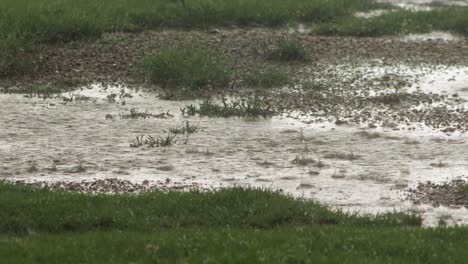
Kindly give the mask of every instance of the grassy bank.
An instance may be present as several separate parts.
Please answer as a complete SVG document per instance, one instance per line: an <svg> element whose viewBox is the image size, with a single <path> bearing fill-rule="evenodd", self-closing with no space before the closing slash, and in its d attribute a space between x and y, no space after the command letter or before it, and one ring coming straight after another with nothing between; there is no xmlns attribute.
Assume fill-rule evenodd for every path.
<svg viewBox="0 0 468 264"><path fill-rule="evenodd" d="M187 193L177 192L164 193L160 192L149 193L138 196L111 196L107 195L93 196L74 193L61 193L3 184L0 187L0 233L25 234L32 232L49 232L53 233L94 231L103 230L149 231L170 228L217 227L271 228L281 226L302 226L328 224L341 224L353 226L416 226L420 224L420 220L417 216L398 213L373 216L365 216L351 215L332 210L315 202L298 200L274 192L259 190L248 190L237 188L208 193L196 192Z"/></svg>
<svg viewBox="0 0 468 264"><path fill-rule="evenodd" d="M336 211L312 201L295 199L276 192L261 190L236 188L204 193L157 192L134 196L89 195L48 191L0 183L0 258L7 263L155 263L256 263L299 263L331 262L350 263L397 263L410 262L421 263L462 262L466 257L463 249L467 247L466 237L468 230L464 228L448 228L426 229L418 228L422 220L416 215L400 213L391 213L374 216L360 216Z"/></svg>
<svg viewBox="0 0 468 264"><path fill-rule="evenodd" d="M64 0L5 0L0 2L0 77L21 74L30 74L34 67L34 56L29 52L41 44L51 44L99 38L104 32L136 32L151 29L175 28L180 29L208 29L218 27L276 27L304 23L311 27L314 34L366 36L376 36L427 32L431 30L446 30L468 35L468 10L464 8L444 8L428 12L414 12L399 10L371 19L354 17L354 13L391 7L388 5L376 3L370 0L265 0L254 1L244 0L199 0L195 1L181 0L176 1L162 0L104 0L100 1L84 0L80 1ZM291 59L291 53L272 53L270 58ZM296 49L292 55L296 58L302 59Z"/></svg>
<svg viewBox="0 0 468 264"><path fill-rule="evenodd" d="M29 72L32 63L25 52L42 43L57 43L83 39L90 39L97 38L104 32L126 31L127 32L166 28L204 28L234 26L279 26L295 22L318 23L332 21L340 17L348 16L357 11L366 10L383 5L373 3L369 0L290 0L286 1L278 0L262 0L258 1L240 0L207 0L189 1L181 0L177 1L159 0L104 0L100 1L84 0L80 1L64 0L41 0L37 1L21 0L5 0L0 2L0 76Z"/></svg>

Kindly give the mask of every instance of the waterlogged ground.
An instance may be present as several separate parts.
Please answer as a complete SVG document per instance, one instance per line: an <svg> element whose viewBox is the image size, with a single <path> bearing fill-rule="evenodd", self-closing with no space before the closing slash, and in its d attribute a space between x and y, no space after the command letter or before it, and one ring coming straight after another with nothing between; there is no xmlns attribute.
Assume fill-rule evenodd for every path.
<svg viewBox="0 0 468 264"><path fill-rule="evenodd" d="M434 225L441 218L453 223L468 223L468 215L465 208L432 207L428 205L414 205L406 200L407 190L422 182L444 182L465 177L468 170L468 135L449 122L443 126L435 126L423 118L425 111L437 109L463 113L468 97L468 69L462 67L432 66L410 67L402 65L395 67L380 65L335 65L332 74L325 67L320 70L337 94L362 95L369 97L395 93L395 87L417 98L423 95L441 99L420 104L370 105L370 111L381 115L382 110L398 113L399 109L421 109L421 122L398 122L398 118L352 122L363 113L358 109L330 117L326 111L320 113L301 108L284 110L282 114L267 119L184 117L179 110L189 104L198 104L198 101L163 101L154 93L128 89L122 86L105 86L93 85L74 92L47 99L18 95L0 94L0 178L14 181L78 182L109 178L117 178L144 185L184 189L197 188L208 189L231 186L249 186L279 189L298 197L314 198L342 209L373 213L390 210L414 210L423 213L427 225ZM187 123L201 129L188 137L178 135L176 144L167 148L131 147L139 136L165 137L169 128L182 126ZM158 117L131 119L122 117L133 109L154 114L162 114ZM303 93L305 88L300 85L287 93L293 97ZM322 80L311 71L310 78L325 86L326 81ZM456 128L447 131L447 126Z"/></svg>

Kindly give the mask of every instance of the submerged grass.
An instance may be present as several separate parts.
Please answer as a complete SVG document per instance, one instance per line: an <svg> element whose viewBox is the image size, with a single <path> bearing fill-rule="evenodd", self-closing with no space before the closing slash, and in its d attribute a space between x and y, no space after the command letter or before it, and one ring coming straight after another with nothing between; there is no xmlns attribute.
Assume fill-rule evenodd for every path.
<svg viewBox="0 0 468 264"><path fill-rule="evenodd" d="M251 117L255 118L260 117L269 117L275 114L275 111L269 100L261 97L256 96L239 99L236 99L228 101L226 98L222 98L221 103L217 103L210 99L204 100L198 107L194 105L188 105L181 109L182 115L191 116L198 114L199 116L218 117L230 117L234 116L241 117Z"/></svg>
<svg viewBox="0 0 468 264"><path fill-rule="evenodd" d="M65 89L54 86L44 85L37 85L35 86L30 86L18 89L18 88L13 89L9 89L7 88L3 90L0 91L4 93L15 94L24 94L30 97L40 97L44 99L57 97L65 91L67 90Z"/></svg>

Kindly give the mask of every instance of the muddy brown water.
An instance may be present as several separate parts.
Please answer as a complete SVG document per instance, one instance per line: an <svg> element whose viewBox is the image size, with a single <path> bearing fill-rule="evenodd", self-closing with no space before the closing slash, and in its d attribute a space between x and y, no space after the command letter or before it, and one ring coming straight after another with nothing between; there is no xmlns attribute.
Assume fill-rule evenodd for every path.
<svg viewBox="0 0 468 264"><path fill-rule="evenodd" d="M264 119L182 117L180 108L198 101L166 101L158 99L155 94L116 86L105 87L94 85L65 95L76 99L72 102L66 102L61 98L49 99L29 98L24 95L0 94L0 177L7 180L42 181L77 181L110 178L122 179L137 183L145 181L192 185L210 188L241 186L280 189L297 197L313 198L338 208L366 213L374 213L392 210L414 210L423 213L426 225L435 225L439 218L450 216L454 223L468 223L467 210L444 207L434 208L428 205L414 205L404 199L405 189L423 181L442 182L466 176L468 169L468 136L464 133L445 134L420 125L415 131L398 131L388 128L369 129L366 125L337 125L332 122L310 123L303 119L280 116ZM450 68L443 72L420 70L418 81L405 88L432 93L457 93L468 100L468 70L464 68ZM166 148L131 148L130 144L140 135L165 136L169 127L180 126L187 121L203 130L191 135L186 143L183 136L176 145ZM165 119L126 119L119 117L119 113L128 113L131 107L157 114L168 111L175 116ZM134 97L120 98L111 103L106 99L111 93L120 94L122 89ZM292 161L301 158L322 162L323 167L312 163L301 165ZM370 75L388 74L389 68L372 68ZM106 118L107 113L114 118ZM439 163L447 166L434 166ZM81 97L87 100L75 100Z"/></svg>

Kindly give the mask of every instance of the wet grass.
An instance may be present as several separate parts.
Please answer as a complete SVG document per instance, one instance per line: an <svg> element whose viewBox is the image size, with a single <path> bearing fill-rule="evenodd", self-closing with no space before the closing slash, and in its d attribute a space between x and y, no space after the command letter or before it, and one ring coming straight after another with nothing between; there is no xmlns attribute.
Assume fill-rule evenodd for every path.
<svg viewBox="0 0 468 264"><path fill-rule="evenodd" d="M125 195L99 195L95 196L75 193L64 193L0 183L0 234L30 234L34 232L59 233L66 232L83 232L103 230L140 231L161 230L175 228L226 227L258 228L266 229L284 226L335 225L339 224L353 226L420 226L421 220L418 216L404 213L394 213L360 216L332 210L316 202L297 199L275 192L257 189L244 189L238 188L226 189L215 192L203 192L193 191L188 193L174 192L153 192L137 196Z"/></svg>
<svg viewBox="0 0 468 264"><path fill-rule="evenodd" d="M243 78L243 84L248 87L263 88L281 87L290 84L291 82L290 78L287 71L278 67L268 66L266 67L260 67L251 69L247 72L243 73L242 80Z"/></svg>
<svg viewBox="0 0 468 264"><path fill-rule="evenodd" d="M181 134L182 135L188 135L199 132L201 129L199 126L191 125L188 120L184 124L184 125L176 127L170 127L167 132L177 135Z"/></svg>
<svg viewBox="0 0 468 264"><path fill-rule="evenodd" d="M66 89L54 86L44 85L38 85L36 86L29 86L27 87L10 89L6 88L1 90L2 93L13 94L24 94L31 98L33 97L37 97L45 99L49 98L53 98L57 97L62 93L68 89Z"/></svg>
<svg viewBox="0 0 468 264"><path fill-rule="evenodd" d="M298 154L291 162L291 163L302 166L306 166L310 165L319 168L325 167L325 165L318 156L317 159L315 159L305 154Z"/></svg>
<svg viewBox="0 0 468 264"><path fill-rule="evenodd" d="M143 61L142 66L143 70L148 81L159 85L165 88L170 87L179 87L200 88L212 86L227 86L229 83L229 75L224 56L220 53L201 44L185 44L179 47L169 48L161 51L157 54L148 57Z"/></svg>
<svg viewBox="0 0 468 264"><path fill-rule="evenodd" d="M213 117L230 117L234 116L239 117L251 117L255 118L262 117L269 117L275 114L275 111L269 100L264 98L255 96L240 99L228 100L223 97L220 103L218 103L210 99L205 100L197 106L193 105L188 105L181 109L182 114L185 116L191 116L195 115Z"/></svg>
<svg viewBox="0 0 468 264"><path fill-rule="evenodd" d="M360 136L364 138L371 139L376 139L381 137L382 135L377 132L360 131L358 132L355 133L355 134Z"/></svg>
<svg viewBox="0 0 468 264"><path fill-rule="evenodd" d="M378 263L387 262L444 263L463 262L466 258L463 252L467 245L466 238L468 230L462 227L426 229L418 228L422 221L417 215L397 212L375 215L359 215L333 210L316 202L293 198L280 193L265 190L234 188L211 192L153 192L140 195L91 195L53 191L4 183L0 183L0 257L4 263L128 263L132 262L145 263L276 263L341 262Z"/></svg>
<svg viewBox="0 0 468 264"><path fill-rule="evenodd" d="M146 112L148 111L142 112L136 108L131 108L128 113L120 113L119 116L124 119L144 119L149 118L166 119L171 118L174 116L168 112L164 112L157 114ZM111 118L108 119L112 119L112 116Z"/></svg>
<svg viewBox="0 0 468 264"><path fill-rule="evenodd" d="M355 154L354 152L344 153L339 152L335 152L333 153L329 153L323 156L325 157L323 158L330 159L347 160L352 161L357 160L362 158L362 156L360 155Z"/></svg>
<svg viewBox="0 0 468 264"><path fill-rule="evenodd" d="M437 162L430 163L430 166L438 168L444 168L449 167L449 164L446 162L442 162L444 161L440 160Z"/></svg>
<svg viewBox="0 0 468 264"><path fill-rule="evenodd" d="M150 135L142 136L137 136L135 141L131 143L130 142L130 147L134 148L138 148L146 146L146 147L153 148L165 148L170 147L177 143L177 134L168 133L166 136L162 136L154 137Z"/></svg>
<svg viewBox="0 0 468 264"><path fill-rule="evenodd" d="M391 12L369 19L354 17L355 12L376 9L389 8L389 4L380 4L370 0L286 0L261 0L257 1L241 0L228 1L224 0L175 1L157 0L153 1L141 0L105 0L101 1L83 0L78 2L70 0L40 0L36 1L20 0L5 0L0 3L0 77L18 74L27 74L33 72L37 66L31 51L38 49L41 44L55 44L73 41L92 40L98 38L105 32L135 32L152 29L176 28L181 29L210 29L216 27L250 27L261 26L274 27L304 23L311 26L313 34L365 36L379 36L412 33L424 33L433 30L451 31L464 35L468 35L468 9L460 7L454 8L442 8L426 12L416 12L401 10ZM303 59L303 49L292 40L284 40L270 57L275 60L286 61Z"/></svg>
<svg viewBox="0 0 468 264"><path fill-rule="evenodd" d="M459 183L456 187L456 191L459 193L464 195L465 197L468 196L468 185L465 181L464 183Z"/></svg>
<svg viewBox="0 0 468 264"><path fill-rule="evenodd" d="M5 0L0 2L0 76L29 73L34 70L34 62L27 53L41 44L50 44L99 38L104 32L116 32L120 31L133 32L151 29L178 28L203 28L238 26L244 27L261 26L275 27L297 22L314 23L332 21L340 17L349 16L356 12L384 6L369 0L316 0L312 1L304 0L261 0L257 1L241 0L223 0L175 1L157 0L153 1L141 0L105 0L101 1L83 0L78 2L70 0L40 0L36 1L20 0Z"/></svg>
<svg viewBox="0 0 468 264"><path fill-rule="evenodd" d="M24 238L5 237L0 240L0 254L6 263L35 263L39 261L47 263L215 263L464 263L467 257L464 249L468 246L466 239L468 231L464 228L413 229L393 228L363 228L322 226L301 228L288 227L269 230L241 229L237 228L187 229L169 230L161 232L130 232L106 231L74 234L41 234Z"/></svg>
<svg viewBox="0 0 468 264"><path fill-rule="evenodd" d="M298 40L292 39L286 36L283 36L276 39L271 39L267 41L257 43L255 50L256 53L262 57L267 60L281 62L304 62L309 60L309 56L304 46Z"/></svg>
<svg viewBox="0 0 468 264"><path fill-rule="evenodd" d="M458 8L445 8L424 12L409 11L403 10L393 12L389 12L379 16L367 19L350 16L340 18L330 23L323 23L315 28L314 33L318 34L329 35L371 36L398 35L413 33L427 33L431 31L447 31L463 35L468 35L468 8L456 7Z"/></svg>

